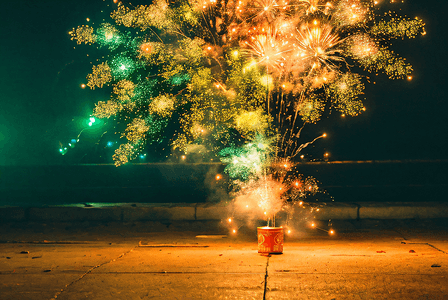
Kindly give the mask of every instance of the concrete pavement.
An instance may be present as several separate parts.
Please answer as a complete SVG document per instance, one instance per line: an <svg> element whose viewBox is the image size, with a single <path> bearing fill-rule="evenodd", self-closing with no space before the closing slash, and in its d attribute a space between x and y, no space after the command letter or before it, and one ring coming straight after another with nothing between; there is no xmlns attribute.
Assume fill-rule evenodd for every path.
<svg viewBox="0 0 448 300"><path fill-rule="evenodd" d="M424 220L340 220L332 223L338 234L330 237L325 231L301 227L295 228L290 236L285 236L284 254L268 256L257 254L256 228L242 228L234 235L213 223L203 223L198 227L190 227L183 221L173 222L169 226L152 222L119 223L115 222L37 222L29 223L19 222L3 223L0 230L0 299L365 299L448 299L448 223L446 219L428 219Z"/></svg>

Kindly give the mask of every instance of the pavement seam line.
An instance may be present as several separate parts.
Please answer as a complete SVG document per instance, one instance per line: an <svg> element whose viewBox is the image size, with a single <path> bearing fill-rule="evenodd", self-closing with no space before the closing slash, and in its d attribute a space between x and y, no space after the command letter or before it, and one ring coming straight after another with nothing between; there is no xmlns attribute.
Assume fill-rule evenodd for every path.
<svg viewBox="0 0 448 300"><path fill-rule="evenodd" d="M267 259L265 275L264 286L263 300L266 300L267 284L268 274L269 258L270 257L268 254Z"/></svg>
<svg viewBox="0 0 448 300"><path fill-rule="evenodd" d="M427 243L421 243L415 242L413 243L407 243L410 244L418 244L427 245L433 248L438 251L442 252L442 253L446 254L448 253L438 248L431 244Z"/></svg>
<svg viewBox="0 0 448 300"><path fill-rule="evenodd" d="M74 284L82 279L94 270L104 265L108 264L121 258L128 254L134 250L139 246L137 245L128 251L119 255L118 257L100 264L91 268L83 274L78 278L68 284L54 295L54 297L49 300L54 300L60 295L70 286Z"/></svg>
<svg viewBox="0 0 448 300"><path fill-rule="evenodd" d="M435 249L445 254L448 254L446 252L438 248L431 244L427 243L426 244Z"/></svg>

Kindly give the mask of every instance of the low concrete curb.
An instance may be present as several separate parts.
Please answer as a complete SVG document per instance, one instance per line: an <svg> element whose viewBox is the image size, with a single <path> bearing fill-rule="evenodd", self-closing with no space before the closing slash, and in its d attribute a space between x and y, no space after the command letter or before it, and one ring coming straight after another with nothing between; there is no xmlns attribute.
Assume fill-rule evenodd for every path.
<svg viewBox="0 0 448 300"><path fill-rule="evenodd" d="M355 219L359 219L359 211L360 205L351 203L338 203L333 202L323 205L319 210L319 212L316 212L316 218L320 220L338 219L351 220Z"/></svg>
<svg viewBox="0 0 448 300"><path fill-rule="evenodd" d="M30 221L50 221L54 222L63 221L112 221L119 220L121 216L121 212L120 209L108 208L110 209L94 208L87 209L76 207L45 207L43 208L29 208L25 214Z"/></svg>
<svg viewBox="0 0 448 300"><path fill-rule="evenodd" d="M109 204L101 203L93 203L88 206L81 204L76 204L60 206L36 207L0 207L0 222L58 222L85 221L110 222L168 221L197 221L222 220L234 215L233 206L229 203L207 204L209 203L189 204L143 204L113 203ZM410 203L403 202L383 203L364 202L354 203L332 203L323 203L313 215L317 220L326 220L330 219L339 220L372 219L417 219L448 218L448 204L441 202L432 202Z"/></svg>
<svg viewBox="0 0 448 300"><path fill-rule="evenodd" d="M448 203L432 202L426 203L380 203L382 204L374 203L364 203L359 208L359 218L362 219L419 219L442 218L448 218Z"/></svg>
<svg viewBox="0 0 448 300"><path fill-rule="evenodd" d="M139 221L160 221L167 220L176 221L191 220L195 220L195 206L162 206L154 207L130 207L122 208L123 218L122 216L122 221L126 222Z"/></svg>

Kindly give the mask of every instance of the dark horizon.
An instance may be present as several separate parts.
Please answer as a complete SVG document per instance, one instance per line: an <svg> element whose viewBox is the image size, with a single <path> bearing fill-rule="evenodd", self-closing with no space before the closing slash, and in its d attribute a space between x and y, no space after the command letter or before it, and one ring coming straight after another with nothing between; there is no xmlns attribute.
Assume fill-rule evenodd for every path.
<svg viewBox="0 0 448 300"><path fill-rule="evenodd" d="M126 165L117 168L112 164L105 164L45 166L0 166L1 179L0 184L0 206L39 206L92 203L210 203L229 200L228 179L224 171L224 165L219 163L203 163L193 164L189 163L157 164L142 164ZM307 202L329 203L333 201L349 203L366 202L448 202L445 196L448 178L448 159L443 161L383 162L360 163L340 162L317 162L299 165L298 169L304 177L313 176L318 182L320 193L307 198ZM216 174L221 174L220 179L216 179Z"/></svg>

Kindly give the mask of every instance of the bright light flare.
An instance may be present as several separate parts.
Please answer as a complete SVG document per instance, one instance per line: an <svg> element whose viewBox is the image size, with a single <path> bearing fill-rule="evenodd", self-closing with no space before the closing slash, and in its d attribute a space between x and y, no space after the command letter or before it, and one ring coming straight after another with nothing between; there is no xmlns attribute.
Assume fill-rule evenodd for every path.
<svg viewBox="0 0 448 300"><path fill-rule="evenodd" d="M144 43L140 46L140 50L145 54L150 54L152 49L152 47L151 43L147 42L148 43Z"/></svg>
<svg viewBox="0 0 448 300"><path fill-rule="evenodd" d="M361 59L374 55L378 52L378 47L374 41L367 35L363 34L359 35L356 35L351 37L351 42L352 44L351 51L355 57Z"/></svg>
<svg viewBox="0 0 448 300"><path fill-rule="evenodd" d="M256 22L261 22L266 21L271 22L275 20L282 10L289 6L286 1L278 0L255 0L251 1L247 1L244 6L240 0L239 5L237 8L244 16L243 18L251 19Z"/></svg>
<svg viewBox="0 0 448 300"><path fill-rule="evenodd" d="M362 5L360 0L341 0L338 4L335 11L334 15L336 20L342 25L354 25L361 22L365 21L367 13L368 13L368 9Z"/></svg>
<svg viewBox="0 0 448 300"><path fill-rule="evenodd" d="M306 72L309 76L315 74L319 74L324 68L328 71L334 71L338 68L333 62L342 62L345 60L339 55L343 52L342 48L337 47L345 40L340 38L333 26L324 23L322 24L315 19L312 24L306 23L297 28L295 38L296 39L294 52L295 54L295 58L294 62L296 67L305 68ZM329 76L324 76L325 80L322 79L323 82L327 81Z"/></svg>
<svg viewBox="0 0 448 300"><path fill-rule="evenodd" d="M328 14L329 10L332 8L332 4L328 1L325 5L319 4L320 0L300 0L298 1L299 5L305 6L306 10L305 11L306 15L314 14L318 11L320 11L325 14Z"/></svg>
<svg viewBox="0 0 448 300"><path fill-rule="evenodd" d="M258 58L258 64L263 65L267 67L269 71L282 71L285 64L286 59L283 55L292 49L288 47L288 43L282 40L278 34L273 30L269 29L262 34L252 37L251 41L248 45L252 54Z"/></svg>

